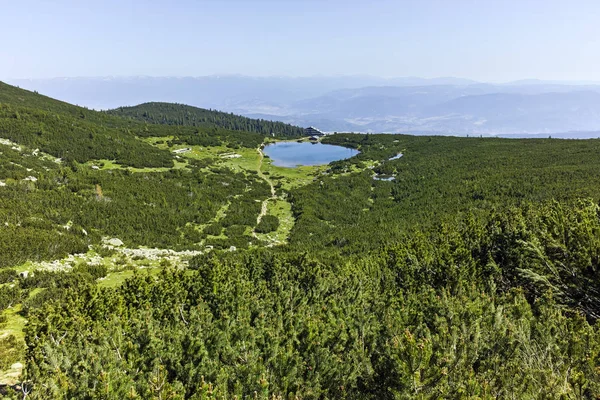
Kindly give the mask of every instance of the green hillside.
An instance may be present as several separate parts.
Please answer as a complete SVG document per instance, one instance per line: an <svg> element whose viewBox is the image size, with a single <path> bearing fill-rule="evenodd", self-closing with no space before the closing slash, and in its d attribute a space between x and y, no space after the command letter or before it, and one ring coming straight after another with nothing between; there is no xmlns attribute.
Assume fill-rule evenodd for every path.
<svg viewBox="0 0 600 400"><path fill-rule="evenodd" d="M0 88L0 185L0 215L4 220L0 233L0 267L11 266L26 262L60 258L72 253L85 252L89 245L98 244L102 237L115 236L133 245L196 249L203 236L201 229L224 206L241 215L250 214L242 222L252 228L261 206L253 202L256 198L267 197L268 187L256 174L236 172L219 166L221 159L209 157L200 160L182 159L166 147L141 136L160 136L173 147L179 144L223 146L226 150L246 146L254 151L264 139L261 135L247 132L162 126L130 121L74 106L3 84ZM238 233L242 248L253 241L243 230Z"/></svg>
<svg viewBox="0 0 600 400"><path fill-rule="evenodd" d="M137 139L130 129L131 123L90 110L75 106L11 86L0 82L0 137L69 161L85 162L95 159L109 159L127 165L137 167L173 167L172 157L169 153L155 148Z"/></svg>
<svg viewBox="0 0 600 400"><path fill-rule="evenodd" d="M323 142L360 149L358 156L323 166L277 168L261 151L261 145L280 139L269 137L272 126L262 120L251 130L248 119L181 106L156 103L104 113L87 110L0 83L0 395L9 398L50 399L428 399L455 398L594 399L600 394L600 140L520 140L394 135L339 134L323 138ZM294 128L277 136L294 136Z"/></svg>
<svg viewBox="0 0 600 400"><path fill-rule="evenodd" d="M210 110L179 104L152 102L130 107L123 107L108 111L107 114L126 117L150 123L185 126L216 127L231 130L236 130L259 133L263 135L283 137L291 137L300 136L304 133L302 128L280 122L257 119L253 119L214 110Z"/></svg>
<svg viewBox="0 0 600 400"><path fill-rule="evenodd" d="M77 117L82 113L90 111L84 108L72 105L68 103L53 99L35 92L33 92L0 82L0 103L15 106L21 106L36 109L42 111L49 111L62 114L69 114Z"/></svg>

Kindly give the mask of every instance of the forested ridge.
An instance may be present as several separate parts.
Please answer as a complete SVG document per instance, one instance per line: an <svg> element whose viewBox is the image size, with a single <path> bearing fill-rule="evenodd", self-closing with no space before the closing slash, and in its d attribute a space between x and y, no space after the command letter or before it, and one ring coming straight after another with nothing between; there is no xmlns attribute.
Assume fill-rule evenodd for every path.
<svg viewBox="0 0 600 400"><path fill-rule="evenodd" d="M169 118L160 117L160 107L145 121L76 107L0 83L0 393L7 398L32 399L347 399L499 398L548 399L596 399L600 391L600 140L521 140L390 135L339 134L323 138L323 142L360 149L358 156L322 167L295 169L275 168L258 152L269 133L224 124L207 126L175 104ZM288 236L282 243L268 239L283 232Z"/></svg>
<svg viewBox="0 0 600 400"><path fill-rule="evenodd" d="M214 110L209 110L180 104L153 102L130 107L122 107L107 111L108 114L126 117L151 123L186 126L205 126L259 133L265 135L274 135L280 137L303 135L303 129L292 125L280 122L249 118Z"/></svg>

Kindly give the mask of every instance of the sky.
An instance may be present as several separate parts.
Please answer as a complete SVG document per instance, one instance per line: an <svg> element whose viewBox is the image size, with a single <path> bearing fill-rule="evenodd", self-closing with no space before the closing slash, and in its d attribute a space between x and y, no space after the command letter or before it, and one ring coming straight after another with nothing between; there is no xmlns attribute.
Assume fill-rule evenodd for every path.
<svg viewBox="0 0 600 400"><path fill-rule="evenodd" d="M524 79L600 81L600 0L369 0L101 0L0 0L0 79L100 76L199 76L219 74L239 74L257 76L371 75L385 77L419 76L427 78L451 76L490 82L501 82Z"/></svg>

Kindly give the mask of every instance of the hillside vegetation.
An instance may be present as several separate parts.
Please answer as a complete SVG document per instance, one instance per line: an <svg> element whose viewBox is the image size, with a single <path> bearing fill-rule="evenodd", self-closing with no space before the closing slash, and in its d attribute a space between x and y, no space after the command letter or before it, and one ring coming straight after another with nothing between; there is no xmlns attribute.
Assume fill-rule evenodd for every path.
<svg viewBox="0 0 600 400"><path fill-rule="evenodd" d="M247 118L229 113L210 110L180 104L152 102L130 107L122 107L107 111L108 114L126 117L150 123L186 126L193 126L216 127L231 130L238 130L282 137L289 136L300 136L304 133L302 128L281 122Z"/></svg>
<svg viewBox="0 0 600 400"><path fill-rule="evenodd" d="M156 115L146 121L88 110L4 85L0 86L0 394L8 398L47 399L422 399L457 398L592 399L600 397L600 155L600 141L527 140L339 134L323 138L323 142L357 148L359 155L326 166L289 169L274 166L259 150L268 135L216 125L173 123Z"/></svg>
<svg viewBox="0 0 600 400"><path fill-rule="evenodd" d="M138 167L173 167L172 158L168 152L162 151L138 140L128 128L129 124L111 117L106 117L97 112L74 106L33 93L15 88L0 82L0 137L47 153L67 161L85 162L92 159L110 159L126 165Z"/></svg>
<svg viewBox="0 0 600 400"><path fill-rule="evenodd" d="M218 166L220 160L209 157L198 160L180 161L168 150L141 140L141 136L166 136L171 146L179 143L237 147L244 146L255 149L265 138L249 132L173 127L135 123L63 103L3 84L0 91L0 137L3 141L0 145L0 183L0 211L3 221L0 231L0 266L13 266L31 259L37 261L60 258L71 253L85 252L88 245L97 244L102 236L117 236L127 244L176 248L198 248L207 235L201 233L204 225L211 222L218 210L227 205L232 215L221 222L224 226L235 225L252 227L261 208L253 201L268 196L268 188L253 170L243 174ZM254 240L242 230L230 238L243 248ZM20 102L38 107L16 106Z"/></svg>

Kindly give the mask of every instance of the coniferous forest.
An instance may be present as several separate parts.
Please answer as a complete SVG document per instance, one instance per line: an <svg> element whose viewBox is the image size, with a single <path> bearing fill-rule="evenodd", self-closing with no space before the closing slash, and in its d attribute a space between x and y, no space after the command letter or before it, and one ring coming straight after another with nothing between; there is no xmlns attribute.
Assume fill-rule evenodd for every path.
<svg viewBox="0 0 600 400"><path fill-rule="evenodd" d="M360 150L357 156L318 167L282 168L274 166L260 148L272 141L299 139L303 131L297 127L174 104L152 103L103 112L78 107L0 83L0 394L6 398L53 399L597 399L600 392L600 140L463 138L434 136L333 134L320 141Z"/></svg>
<svg viewBox="0 0 600 400"><path fill-rule="evenodd" d="M133 107L124 107L107 111L108 114L125 117L156 124L187 126L217 126L225 129L249 132L254 132L266 135L276 134L279 136L301 136L303 133L303 129L295 126L279 122L257 119L252 119L218 111L208 110L181 104L163 103L146 103Z"/></svg>

